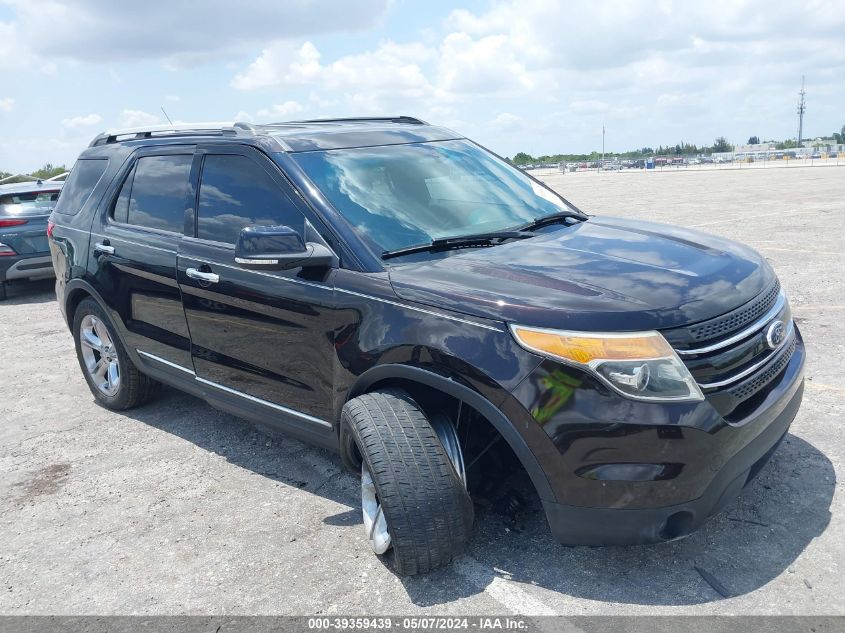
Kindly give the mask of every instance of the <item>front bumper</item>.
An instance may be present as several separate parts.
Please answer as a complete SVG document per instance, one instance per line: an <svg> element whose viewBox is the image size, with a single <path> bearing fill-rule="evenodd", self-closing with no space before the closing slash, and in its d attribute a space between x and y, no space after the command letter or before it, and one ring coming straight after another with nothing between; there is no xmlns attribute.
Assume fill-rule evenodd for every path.
<svg viewBox="0 0 845 633"><path fill-rule="evenodd" d="M661 542L689 534L738 496L770 458L785 435L800 406L803 393L804 347L798 332L797 348L789 363L743 420L725 421L708 401L684 405L659 405L639 403L612 395L583 376L561 376L558 369L543 365L513 393L543 427L556 450L546 450L541 465L557 498L542 500L552 532L559 541L568 545L622 545ZM609 473L631 473L630 479L605 474ZM556 389L555 398L549 396L548 389ZM646 467L626 470L631 464Z"/></svg>
<svg viewBox="0 0 845 633"><path fill-rule="evenodd" d="M800 405L803 391L803 380L786 407L761 434L728 461L716 475L701 497L689 502L654 508L629 509L580 507L545 501L544 508L553 534L558 541L570 545L621 545L654 543L682 537L694 531L738 496L744 487L750 483L780 445Z"/></svg>
<svg viewBox="0 0 845 633"><path fill-rule="evenodd" d="M39 279L52 277L54 275L51 255L48 253L36 253L34 254L8 256L0 257L0 282L3 282L16 279Z"/></svg>

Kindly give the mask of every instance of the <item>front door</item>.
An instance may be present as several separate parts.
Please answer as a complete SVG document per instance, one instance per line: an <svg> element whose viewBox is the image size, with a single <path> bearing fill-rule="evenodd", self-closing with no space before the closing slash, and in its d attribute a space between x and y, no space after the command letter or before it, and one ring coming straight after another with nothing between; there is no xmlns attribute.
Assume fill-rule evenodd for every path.
<svg viewBox="0 0 845 633"><path fill-rule="evenodd" d="M178 256L179 281L192 342L192 356L197 379L208 387L212 400L217 392L221 401L214 403L251 418L261 417L288 427L289 431L303 430L311 441L321 441L311 434L326 434L332 414L333 334L324 314L333 307L333 290L328 278L310 276L300 268L283 271L251 271L240 268L234 260L234 246L242 228L252 225L287 226L302 232L314 230L305 219L310 213L279 170L262 152L243 146L212 145L201 150L201 176L197 195L194 235L183 239Z"/></svg>

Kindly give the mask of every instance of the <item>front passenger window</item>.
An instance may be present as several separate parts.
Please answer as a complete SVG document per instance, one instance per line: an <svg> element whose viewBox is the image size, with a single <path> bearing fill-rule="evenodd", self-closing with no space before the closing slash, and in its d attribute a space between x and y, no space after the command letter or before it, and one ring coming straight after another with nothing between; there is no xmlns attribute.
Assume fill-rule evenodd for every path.
<svg viewBox="0 0 845 633"><path fill-rule="evenodd" d="M286 225L300 232L304 231L304 217L277 183L258 165L246 156L236 155L206 155L204 163L200 188L197 228L197 238L225 243L235 244L242 228L253 225Z"/></svg>

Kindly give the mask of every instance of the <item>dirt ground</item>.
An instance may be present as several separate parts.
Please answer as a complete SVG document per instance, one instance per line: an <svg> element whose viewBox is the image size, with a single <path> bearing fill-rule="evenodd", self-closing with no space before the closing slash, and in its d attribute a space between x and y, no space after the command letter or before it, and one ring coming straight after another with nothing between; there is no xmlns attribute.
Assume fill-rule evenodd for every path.
<svg viewBox="0 0 845 633"><path fill-rule="evenodd" d="M546 175L547 181L585 211L676 223L742 241L760 250L776 268L808 345L807 384L804 402L787 440L755 482L728 509L686 540L658 546L621 548L568 548L555 543L537 506L516 520L480 510L469 552L449 568L423 577L399 578L368 550L359 515L357 482L343 472L337 457L293 440L266 435L196 399L169 389L154 403L120 415L96 406L79 371L69 332L61 320L50 281L15 285L0 306L0 590L1 614L412 614L416 613L519 614L845 614L840 581L845 575L845 512L842 483L845 457L845 168L582 173Z"/></svg>

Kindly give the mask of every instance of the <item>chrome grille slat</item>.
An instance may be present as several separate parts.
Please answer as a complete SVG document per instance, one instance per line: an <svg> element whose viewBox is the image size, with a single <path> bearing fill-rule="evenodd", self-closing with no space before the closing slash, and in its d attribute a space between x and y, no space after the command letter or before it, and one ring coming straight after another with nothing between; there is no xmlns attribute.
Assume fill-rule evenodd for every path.
<svg viewBox="0 0 845 633"><path fill-rule="evenodd" d="M763 371L759 373L751 379L730 389L729 393L738 400L743 400L749 397L758 391L776 377L784 369L791 359L795 351L797 344L797 336L792 336L791 340L776 361Z"/></svg>
<svg viewBox="0 0 845 633"><path fill-rule="evenodd" d="M794 325L790 322L786 337L780 347L774 350L764 358L753 365L735 374L724 380L712 383L698 383L701 388L707 390L719 388L736 383L751 375L771 362L776 357L783 352L784 348L794 344L796 338L794 334Z"/></svg>
<svg viewBox="0 0 845 633"><path fill-rule="evenodd" d="M726 314L697 324L665 331L664 335L687 366L703 391L723 415L727 415L741 403L763 389L783 371L795 352L798 338L788 302L782 293L779 281L774 280L768 288L754 299ZM775 319L782 321L787 329L783 342L774 350L759 342Z"/></svg>
<svg viewBox="0 0 845 633"><path fill-rule="evenodd" d="M780 284L777 279L768 291L750 304L733 311L727 314L688 328L689 336L692 342L700 342L726 335L741 328L755 320L768 311L777 299L780 292Z"/></svg>
<svg viewBox="0 0 845 633"><path fill-rule="evenodd" d="M769 322L776 317L783 308L785 304L785 297L781 294L779 294L775 303L763 317L738 333L731 336L716 343L704 347L687 349L676 349L677 353L682 356L705 354L714 351L725 348L746 338L754 334L763 328Z"/></svg>

